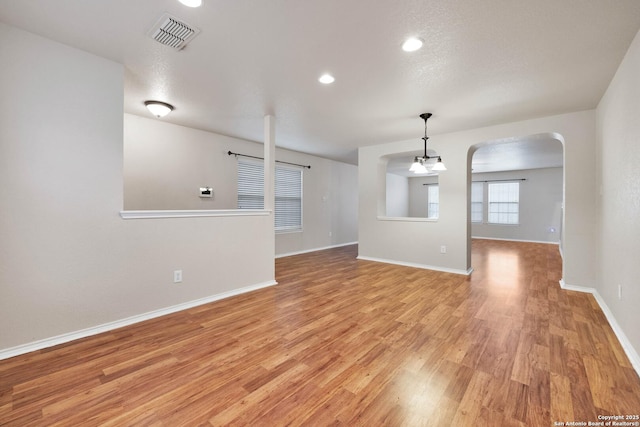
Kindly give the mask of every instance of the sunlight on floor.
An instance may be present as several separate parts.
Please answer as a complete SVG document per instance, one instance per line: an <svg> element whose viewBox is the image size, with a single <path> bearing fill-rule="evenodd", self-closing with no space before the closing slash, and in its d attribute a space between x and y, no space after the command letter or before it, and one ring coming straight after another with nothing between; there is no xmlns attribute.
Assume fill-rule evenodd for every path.
<svg viewBox="0 0 640 427"><path fill-rule="evenodd" d="M491 278L491 284L502 287L517 287L519 282L514 280L513 277L520 277L521 273L520 256L516 253L508 251L498 251L496 252L490 252L486 259L486 266L487 276Z"/></svg>

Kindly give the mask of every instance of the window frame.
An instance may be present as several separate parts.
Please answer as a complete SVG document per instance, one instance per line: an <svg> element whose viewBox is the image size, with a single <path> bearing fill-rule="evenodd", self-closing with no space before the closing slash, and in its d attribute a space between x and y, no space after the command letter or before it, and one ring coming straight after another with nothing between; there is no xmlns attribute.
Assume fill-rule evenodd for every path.
<svg viewBox="0 0 640 427"><path fill-rule="evenodd" d="M255 209L264 209L264 165L262 161L249 159L239 158L237 160L236 184L237 206L238 210ZM259 168L259 171L250 171L245 175L253 180L251 182L241 182L241 175L243 168L252 168ZM241 183L246 192L241 192Z"/></svg>
<svg viewBox="0 0 640 427"><path fill-rule="evenodd" d="M291 165L280 165L276 164L275 168L274 205L274 226L276 233L299 232L303 230L303 217L304 210L303 197L304 179L303 168ZM284 225L278 226L278 216L283 214L282 210L278 210L279 201L289 201L292 200L298 200L299 208L299 213L298 217L299 221L292 225ZM283 185L282 179L278 181L279 170L282 176L282 171L293 172L299 176L299 197L295 197L279 195L279 186ZM288 193L291 188L286 188Z"/></svg>
<svg viewBox="0 0 640 427"><path fill-rule="evenodd" d="M520 194L520 182L513 180L515 181L495 182L487 182L487 223L494 225L519 225L520 215L519 217ZM503 190L501 197L504 200L492 201L492 188L496 189L500 186L513 186L514 184L515 192L507 189L506 194ZM515 215L515 221L510 220L506 221L499 218L504 218ZM491 210L496 206L501 205L498 210ZM512 208L515 204L515 209Z"/></svg>
<svg viewBox="0 0 640 427"><path fill-rule="evenodd" d="M485 183L481 181L471 182L471 189L470 212L470 217L471 223L478 224L482 224L484 221L484 211ZM480 188L479 193L479 201L474 199L474 188ZM480 208L478 213L478 209L474 210L474 205L479 205ZM477 217L474 221L474 213L477 215L479 214L479 220ZM477 199L477 193L475 193Z"/></svg>
<svg viewBox="0 0 640 427"><path fill-rule="evenodd" d="M439 219L439 184L427 184L427 219L435 220ZM432 198L438 199L434 202L432 202ZM435 190L435 195L431 192Z"/></svg>
<svg viewBox="0 0 640 427"><path fill-rule="evenodd" d="M298 232L303 230L303 185L304 181L303 174L303 168L294 166L276 164L275 168L274 185L274 232L279 233ZM237 204L238 210L257 209L264 209L264 162L250 159L238 158L237 179L236 187L237 193ZM281 218L282 210L277 207L282 205L282 200L299 200L299 214L293 224L279 225L277 220ZM282 175L283 170L287 173L293 172L299 175L299 197L291 197L290 191L292 187L287 187L283 189L278 187L283 184ZM246 176L252 179L252 182L243 182L242 172L242 168L255 169L246 171ZM248 191L241 191L241 186ZM285 195L278 195L284 190ZM284 223L288 222L285 218Z"/></svg>

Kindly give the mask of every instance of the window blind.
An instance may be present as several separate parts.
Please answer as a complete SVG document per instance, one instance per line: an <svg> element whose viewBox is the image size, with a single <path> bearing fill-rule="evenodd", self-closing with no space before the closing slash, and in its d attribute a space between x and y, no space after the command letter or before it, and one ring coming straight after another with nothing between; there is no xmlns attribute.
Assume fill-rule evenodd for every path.
<svg viewBox="0 0 640 427"><path fill-rule="evenodd" d="M488 183L488 222L499 224L519 224L519 182L507 182L505 183Z"/></svg>
<svg viewBox="0 0 640 427"><path fill-rule="evenodd" d="M264 209L264 167L262 163L240 160L238 162L237 190L238 200L238 209Z"/></svg>
<svg viewBox="0 0 640 427"><path fill-rule="evenodd" d="M275 171L275 231L293 231L302 229L302 169L294 167L276 166ZM263 163L245 160L238 160L238 209L264 209L264 167Z"/></svg>
<svg viewBox="0 0 640 427"><path fill-rule="evenodd" d="M471 222L480 223L483 221L483 210L484 188L484 183L480 182L473 182L471 189Z"/></svg>
<svg viewBox="0 0 640 427"><path fill-rule="evenodd" d="M275 227L276 231L285 231L298 230L302 228L302 169L276 166L275 173Z"/></svg>
<svg viewBox="0 0 640 427"><path fill-rule="evenodd" d="M439 185L430 185L426 188L428 188L428 209L427 218L436 219L439 217Z"/></svg>

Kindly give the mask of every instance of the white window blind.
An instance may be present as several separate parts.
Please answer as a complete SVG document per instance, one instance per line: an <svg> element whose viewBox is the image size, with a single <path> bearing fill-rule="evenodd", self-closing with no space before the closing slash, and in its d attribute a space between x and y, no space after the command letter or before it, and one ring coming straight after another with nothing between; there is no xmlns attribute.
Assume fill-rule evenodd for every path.
<svg viewBox="0 0 640 427"><path fill-rule="evenodd" d="M262 163L250 161L238 160L238 171L237 182L238 188L237 192L238 198L238 209L264 209L264 167Z"/></svg>
<svg viewBox="0 0 640 427"><path fill-rule="evenodd" d="M302 168L276 166L275 171L275 231L293 231L302 229ZM238 209L264 209L264 164L257 162L238 159Z"/></svg>
<svg viewBox="0 0 640 427"><path fill-rule="evenodd" d="M488 222L498 224L519 224L519 182L508 182L506 183L488 183Z"/></svg>
<svg viewBox="0 0 640 427"><path fill-rule="evenodd" d="M471 189L471 222L477 223L481 223L483 220L483 211L484 189L484 183L480 182L473 182Z"/></svg>
<svg viewBox="0 0 640 427"><path fill-rule="evenodd" d="M302 229L302 169L276 166L275 175L275 227L276 231L290 231Z"/></svg>
<svg viewBox="0 0 640 427"><path fill-rule="evenodd" d="M439 185L428 185L428 194L427 198L428 208L428 212L427 217L433 219L437 219L439 216Z"/></svg>

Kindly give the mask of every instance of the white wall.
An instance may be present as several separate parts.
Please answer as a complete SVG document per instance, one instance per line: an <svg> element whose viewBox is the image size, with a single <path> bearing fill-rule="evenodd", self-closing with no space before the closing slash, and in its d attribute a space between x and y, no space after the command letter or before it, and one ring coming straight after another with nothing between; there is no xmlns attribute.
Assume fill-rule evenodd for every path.
<svg viewBox="0 0 640 427"><path fill-rule="evenodd" d="M172 210L187 209L237 209L237 162L234 156L229 156L227 151L262 157L263 145L256 143L163 122L158 120L125 114L124 139L124 186L125 208L131 210L164 209ZM307 154L276 148L276 160L312 166L303 170L303 228L302 232L276 233L276 254L287 254L348 243L357 241L357 167ZM198 195L198 188L205 186L213 187L214 195L212 199L201 199Z"/></svg>
<svg viewBox="0 0 640 427"><path fill-rule="evenodd" d="M331 229L333 230L332 245L358 241L358 167L337 162L332 162L331 167L332 171L331 176L331 185L332 191L331 202L332 220Z"/></svg>
<svg viewBox="0 0 640 427"><path fill-rule="evenodd" d="M388 173L386 175L386 216L395 217L405 217L409 216L409 179L406 177L394 174Z"/></svg>
<svg viewBox="0 0 640 427"><path fill-rule="evenodd" d="M124 119L124 206L126 210L181 210L204 209L237 209L237 163L234 156L228 156L228 151L238 152L261 157L263 153L263 145L251 142L164 122L160 120L125 114ZM199 198L199 187L213 187L214 198Z"/></svg>
<svg viewBox="0 0 640 427"><path fill-rule="evenodd" d="M472 223L472 236L476 237L557 243L560 237L561 221L561 210L563 195L563 168L545 168L538 169L477 174L473 174L473 181L517 179L527 179L520 182L520 223L516 225L499 225L487 223L487 207L485 202L484 208L484 223ZM390 177L398 177L387 173L387 216L404 216L420 218L427 218L427 184L438 184L438 177L417 177L403 178L409 182L407 186L390 186ZM392 200L408 186L408 213L401 215L389 215L389 200ZM551 233L548 228L552 228L556 231ZM485 185L485 200L486 202L486 183Z"/></svg>
<svg viewBox="0 0 640 427"><path fill-rule="evenodd" d="M519 225L510 225L488 224L487 219L487 203L484 204L483 223L472 223L472 237L559 243L560 236L562 203L563 197L563 168L543 168L502 172L472 174L472 181L523 179L526 181L518 181L520 184ZM485 184L484 200L487 201L487 185ZM550 232L550 228L554 228L555 232Z"/></svg>
<svg viewBox="0 0 640 427"><path fill-rule="evenodd" d="M433 148L446 162L448 170L439 176L440 196L440 218L436 221L389 221L379 217L384 208L386 164L385 159L398 153L411 153L416 151L415 139L359 148L359 256L369 258L415 264L466 273L471 266L469 205L471 176L470 163L473 152L477 147L489 142L510 142L512 138L543 134L559 139L564 145L565 220L563 226L563 279L568 284L594 287L595 283L595 196L593 190L595 183L595 111L584 111L435 136L429 139ZM447 254L440 254L440 245L447 245Z"/></svg>
<svg viewBox="0 0 640 427"><path fill-rule="evenodd" d="M640 34L636 36L597 109L597 119L599 162L599 181L593 190L598 196L599 215L598 220L598 290L636 351L640 350L640 265L640 177L639 169L640 161L640 69ZM622 285L622 297L618 298L618 285Z"/></svg>
<svg viewBox="0 0 640 427"><path fill-rule="evenodd" d="M358 202L357 170L356 166L288 150L276 149L276 156L277 160L312 166L304 170L303 181L303 232L276 233L276 255L290 254L349 243L357 242L358 236L357 216Z"/></svg>
<svg viewBox="0 0 640 427"><path fill-rule="evenodd" d="M427 218L428 214L428 186L425 184L438 184L438 176L424 176L422 177L413 177L409 178L409 215L407 216L414 217Z"/></svg>
<svg viewBox="0 0 640 427"><path fill-rule="evenodd" d="M123 69L121 65L16 29L0 23L0 94L0 198L2 204L0 222L0 352L50 338L187 302L247 287L274 283L274 241L272 216L193 218L142 220L122 220L118 214L123 207ZM183 269L184 281L179 285L172 283L173 269Z"/></svg>

